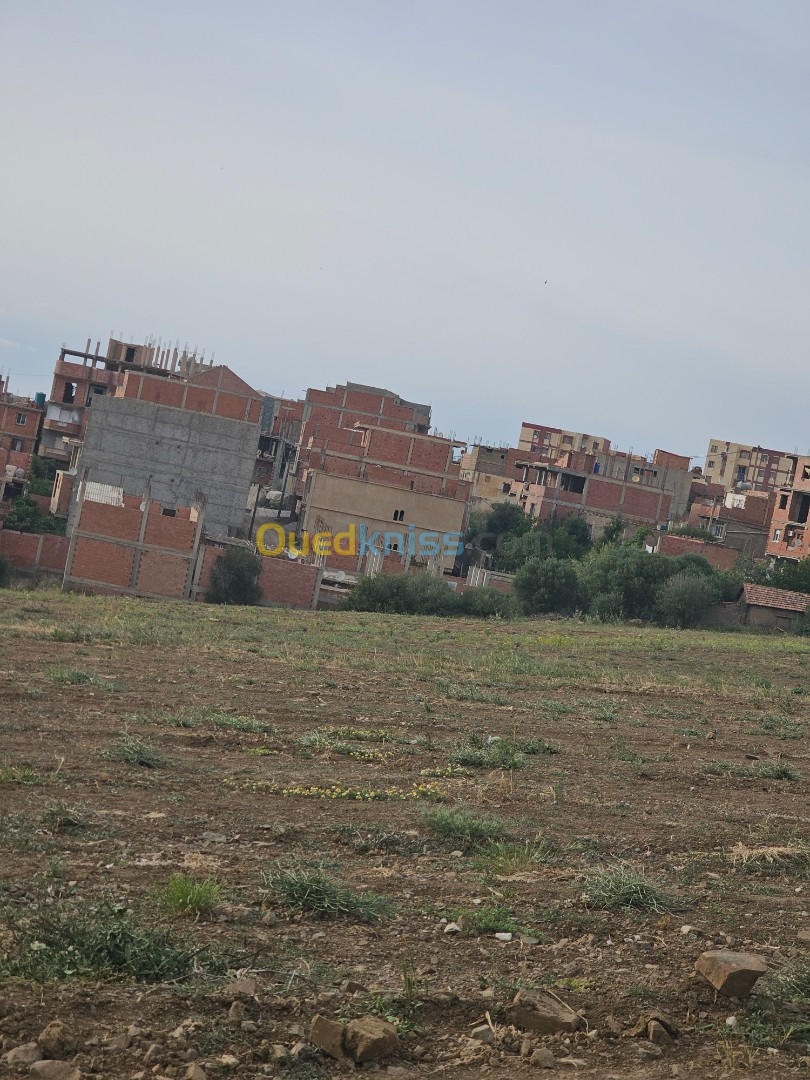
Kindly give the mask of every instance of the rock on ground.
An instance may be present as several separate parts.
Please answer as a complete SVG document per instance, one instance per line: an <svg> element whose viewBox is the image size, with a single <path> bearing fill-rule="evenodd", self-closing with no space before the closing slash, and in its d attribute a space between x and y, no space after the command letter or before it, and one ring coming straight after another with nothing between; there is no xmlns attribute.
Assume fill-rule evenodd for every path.
<svg viewBox="0 0 810 1080"><path fill-rule="evenodd" d="M343 1046L355 1062L361 1063L379 1060L395 1052L398 1047L398 1039L396 1029L393 1025L377 1017L368 1015L349 1021L345 1028Z"/></svg>
<svg viewBox="0 0 810 1080"><path fill-rule="evenodd" d="M720 993L730 997L743 998L748 996L757 980L768 971L766 960L756 954L732 952L727 950L711 950L703 953L696 962L695 967L698 973L705 979Z"/></svg>
<svg viewBox="0 0 810 1080"><path fill-rule="evenodd" d="M31 1076L45 1080L81 1080L81 1072L68 1061L51 1060L39 1060L32 1064L30 1070Z"/></svg>
<svg viewBox="0 0 810 1080"><path fill-rule="evenodd" d="M320 1014L316 1014L311 1021L308 1040L335 1060L340 1060L345 1057L343 1049L344 1025L336 1021L332 1021Z"/></svg>
<svg viewBox="0 0 810 1080"><path fill-rule="evenodd" d="M576 1032L582 1025L582 1018L568 1006L553 995L543 990L534 990L520 989L506 1012L507 1021L522 1030L529 1031L539 1034L551 1034L563 1032Z"/></svg>
<svg viewBox="0 0 810 1080"><path fill-rule="evenodd" d="M38 1042L29 1042L18 1046L5 1054L4 1058L7 1064L12 1065L30 1065L35 1062L39 1061L42 1057L42 1053Z"/></svg>

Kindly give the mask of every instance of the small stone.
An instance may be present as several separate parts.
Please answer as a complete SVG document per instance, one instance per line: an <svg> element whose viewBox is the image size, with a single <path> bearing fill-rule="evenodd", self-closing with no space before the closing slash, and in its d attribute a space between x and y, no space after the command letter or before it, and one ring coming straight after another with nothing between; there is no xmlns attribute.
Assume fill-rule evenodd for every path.
<svg viewBox="0 0 810 1080"><path fill-rule="evenodd" d="M260 921L263 925L272 927L277 925L278 919L276 915L271 909L262 914Z"/></svg>
<svg viewBox="0 0 810 1080"><path fill-rule="evenodd" d="M557 1061L552 1052L545 1047L534 1049L529 1058L529 1064L534 1067L546 1069L556 1069L557 1065Z"/></svg>
<svg viewBox="0 0 810 1080"><path fill-rule="evenodd" d="M235 1000L230 1005L227 1016L228 1020L232 1022L238 1022L243 1019L246 1009L245 1004L239 1000Z"/></svg>
<svg viewBox="0 0 810 1080"><path fill-rule="evenodd" d="M249 1000L255 997L257 992L257 984L255 979L247 978L240 978L224 987L221 993L223 997L231 1001L240 1000L244 1001Z"/></svg>
<svg viewBox="0 0 810 1080"><path fill-rule="evenodd" d="M340 990L345 993L352 995L356 993L366 992L367 988L362 984L354 980L346 979L340 985Z"/></svg>
<svg viewBox="0 0 810 1080"><path fill-rule="evenodd" d="M700 955L695 965L696 970L720 993L730 997L743 998L748 996L757 980L768 971L766 960L756 954L732 952L727 950L709 950Z"/></svg>
<svg viewBox="0 0 810 1080"><path fill-rule="evenodd" d="M671 1046L673 1042L672 1037L664 1026L658 1020L650 1020L647 1026L647 1038L653 1043L658 1046Z"/></svg>
<svg viewBox="0 0 810 1080"><path fill-rule="evenodd" d="M450 857L456 858L460 858L463 857L463 852L459 850L455 850L451 852L450 853Z"/></svg>
<svg viewBox="0 0 810 1080"><path fill-rule="evenodd" d="M448 922L443 928L443 934L453 934L462 932L462 928L458 923L454 922Z"/></svg>
<svg viewBox="0 0 810 1080"><path fill-rule="evenodd" d="M512 1003L506 1011L506 1021L523 1030L539 1034L552 1034L560 1032L575 1032L582 1026L583 1018L554 996L546 991L521 989L517 993Z"/></svg>
<svg viewBox="0 0 810 1080"><path fill-rule="evenodd" d="M520 1048L520 1056L525 1057L529 1057L533 1051L534 1047L532 1040L528 1038L524 1038L521 1043Z"/></svg>
<svg viewBox="0 0 810 1080"><path fill-rule="evenodd" d="M51 1021L37 1037L37 1041L45 1058L60 1059L76 1050L76 1040L61 1020L56 1019Z"/></svg>
<svg viewBox="0 0 810 1080"><path fill-rule="evenodd" d="M634 1048L639 1057L644 1060L648 1060L658 1058L662 1056L663 1052L662 1048L648 1041L634 1044Z"/></svg>
<svg viewBox="0 0 810 1080"><path fill-rule="evenodd" d="M509 932L498 932L494 935L496 939L503 942L511 942L513 938L513 934Z"/></svg>
<svg viewBox="0 0 810 1080"><path fill-rule="evenodd" d="M311 1043L336 1060L344 1059L343 1043L344 1027L341 1023L329 1019L317 1013L312 1019L308 1036Z"/></svg>
<svg viewBox="0 0 810 1080"><path fill-rule="evenodd" d="M30 1068L30 1076L38 1077L42 1080L81 1080L81 1072L68 1061L50 1059L34 1062Z"/></svg>
<svg viewBox="0 0 810 1080"><path fill-rule="evenodd" d="M302 1041L297 1041L290 1049L288 1052L288 1057L294 1060L304 1060L312 1056L312 1052L308 1044Z"/></svg>
<svg viewBox="0 0 810 1080"><path fill-rule="evenodd" d="M29 1042L18 1046L5 1054L4 1059L8 1065L30 1065L38 1061L42 1058L42 1053L38 1042Z"/></svg>
<svg viewBox="0 0 810 1080"><path fill-rule="evenodd" d="M800 930L797 934L798 941L806 944L810 944L810 930Z"/></svg>
<svg viewBox="0 0 810 1080"><path fill-rule="evenodd" d="M521 934L520 933L519 938L520 943L525 946L533 946L539 944L540 939L529 935Z"/></svg>
<svg viewBox="0 0 810 1080"><path fill-rule="evenodd" d="M258 1025L255 1021L245 1020L240 1023L240 1030L249 1033L254 1033L258 1031Z"/></svg>
<svg viewBox="0 0 810 1080"><path fill-rule="evenodd" d="M207 1080L207 1073L203 1068L196 1064L190 1064L188 1067L184 1075L187 1080Z"/></svg>
<svg viewBox="0 0 810 1080"><path fill-rule="evenodd" d="M471 1031L470 1038L484 1044L492 1044L494 1041L494 1035L491 1027L487 1024L483 1024L478 1026Z"/></svg>
<svg viewBox="0 0 810 1080"><path fill-rule="evenodd" d="M736 1029L738 1024L737 1017L733 1015L729 1015L725 1021L725 1025L732 1030Z"/></svg>
<svg viewBox="0 0 810 1080"><path fill-rule="evenodd" d="M151 1043L147 1049L143 1059L143 1064L147 1065L151 1065L155 1063L157 1058L161 1051L161 1046L157 1043Z"/></svg>
<svg viewBox="0 0 810 1080"><path fill-rule="evenodd" d="M488 987L481 991L480 995L483 1000L488 1001L494 1001L496 996L495 992L492 988Z"/></svg>
<svg viewBox="0 0 810 1080"><path fill-rule="evenodd" d="M132 1040L127 1032L123 1032L111 1038L106 1045L109 1050L125 1050L129 1048Z"/></svg>
<svg viewBox="0 0 810 1080"><path fill-rule="evenodd" d="M237 1067L239 1064L239 1059L232 1054L226 1053L221 1055L217 1060L218 1064L222 1067L228 1069Z"/></svg>
<svg viewBox="0 0 810 1080"><path fill-rule="evenodd" d="M368 1015L350 1021L346 1026L344 1037L344 1049L354 1061L360 1063L379 1060L395 1052L399 1046L396 1029L393 1025L377 1017Z"/></svg>

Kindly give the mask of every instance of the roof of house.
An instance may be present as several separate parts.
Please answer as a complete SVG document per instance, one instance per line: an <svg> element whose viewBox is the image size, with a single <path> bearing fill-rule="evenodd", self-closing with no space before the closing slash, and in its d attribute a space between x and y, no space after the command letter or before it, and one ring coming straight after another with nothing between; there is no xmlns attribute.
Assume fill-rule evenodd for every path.
<svg viewBox="0 0 810 1080"><path fill-rule="evenodd" d="M810 606L810 595L753 584L746 583L743 587L743 596L745 603L755 606L765 607L788 611L803 612Z"/></svg>

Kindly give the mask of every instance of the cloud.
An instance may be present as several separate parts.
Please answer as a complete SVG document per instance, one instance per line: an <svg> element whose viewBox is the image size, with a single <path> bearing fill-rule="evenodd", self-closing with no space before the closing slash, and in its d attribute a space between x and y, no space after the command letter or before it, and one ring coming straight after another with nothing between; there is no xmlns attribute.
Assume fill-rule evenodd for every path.
<svg viewBox="0 0 810 1080"><path fill-rule="evenodd" d="M16 349L20 348L20 343L6 338L0 338L0 349Z"/></svg>

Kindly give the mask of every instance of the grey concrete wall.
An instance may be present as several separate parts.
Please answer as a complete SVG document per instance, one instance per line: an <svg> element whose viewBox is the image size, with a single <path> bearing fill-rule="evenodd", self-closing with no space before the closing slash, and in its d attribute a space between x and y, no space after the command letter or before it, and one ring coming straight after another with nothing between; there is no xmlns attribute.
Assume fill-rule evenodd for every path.
<svg viewBox="0 0 810 1080"><path fill-rule="evenodd" d="M102 396L93 401L79 463L79 476L87 469L88 480L123 487L125 494L142 495L148 481L151 498L169 507L190 506L201 496L205 499L205 527L208 534L228 534L228 529L242 526L258 446L259 425L137 400ZM69 514L69 530L74 525L75 499Z"/></svg>

